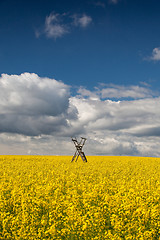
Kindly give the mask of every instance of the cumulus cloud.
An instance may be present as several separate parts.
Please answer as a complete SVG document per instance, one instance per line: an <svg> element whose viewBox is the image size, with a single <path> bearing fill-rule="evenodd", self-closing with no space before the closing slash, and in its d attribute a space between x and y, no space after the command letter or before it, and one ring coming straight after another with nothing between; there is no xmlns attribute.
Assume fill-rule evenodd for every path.
<svg viewBox="0 0 160 240"><path fill-rule="evenodd" d="M78 15L78 14L69 15L64 13L65 14L53 13L53 12L48 16L46 17L44 27L40 30L36 29L35 34L37 38L44 34L47 38L51 38L56 39L61 37L69 33L73 30L73 26L76 27L86 28L92 21L92 18L89 16L85 14Z"/></svg>
<svg viewBox="0 0 160 240"><path fill-rule="evenodd" d="M97 2L92 3L96 6L104 8L106 7L105 3L101 1L97 1Z"/></svg>
<svg viewBox="0 0 160 240"><path fill-rule="evenodd" d="M53 38L57 39L55 38L61 37L65 34L68 33L68 29L67 25L62 23L62 17L63 15L51 13L50 15L46 17L45 24L45 28L44 32L45 32L48 38Z"/></svg>
<svg viewBox="0 0 160 240"><path fill-rule="evenodd" d="M102 98L134 98L132 99L143 98L150 97L152 96L152 92L149 88L137 86L124 86L112 85L114 86L102 89L101 94Z"/></svg>
<svg viewBox="0 0 160 240"><path fill-rule="evenodd" d="M116 4L117 4L119 0L109 0L109 3Z"/></svg>
<svg viewBox="0 0 160 240"><path fill-rule="evenodd" d="M71 103L77 108L78 112L78 121L71 123L74 125L79 123L80 127L83 126L87 131L89 130L111 131L118 132L116 131L132 134L137 134L138 136L139 130L138 131L137 126L142 130L149 126L152 126L153 122L152 116L157 120L153 123L157 125L160 123L159 118L160 113L156 111L159 104L159 98L152 98L144 99L129 101L117 101L107 100L103 101L97 100L99 101L74 97L71 99Z"/></svg>
<svg viewBox="0 0 160 240"><path fill-rule="evenodd" d="M145 60L149 60L158 61L160 60L160 48L154 48L152 52L152 53L151 57L150 57Z"/></svg>
<svg viewBox="0 0 160 240"><path fill-rule="evenodd" d="M19 75L12 75L2 74L0 81L0 131L2 132L17 133L27 135L32 135L49 134L58 131L57 126L62 126L66 124L66 121L64 115L66 114L69 104L69 87L63 83L54 79L42 78L35 74L27 73Z"/></svg>
<svg viewBox="0 0 160 240"><path fill-rule="evenodd" d="M42 78L35 74L28 73L24 73L20 75L11 75L3 74L0 79L0 148L4 150L3 154L60 154L70 154L74 153L74 147L70 141L70 137L74 136L78 137L83 136L87 137L87 142L85 152L91 155L130 155L153 156L159 156L160 152L159 148L160 126L160 97L156 97L147 87L130 86L128 87L120 86L112 87L115 91L111 92L105 87L101 89L97 88L93 91L81 87L75 96L71 96L69 87L62 82L48 78ZM122 101L119 99L113 101L112 97L116 97L118 93L119 98L124 97ZM131 99L127 100L130 95Z"/></svg>
<svg viewBox="0 0 160 240"><path fill-rule="evenodd" d="M147 84L146 85L145 87L137 86L138 85L128 86L124 86L114 85L112 84L108 85L102 84L102 87L100 88L96 87L93 91L88 90L82 87L79 88L77 92L82 96L84 97L88 97L91 99L122 99L126 98L131 99L137 99L151 97L156 93L153 93ZM142 84L145 85L145 84L146 83Z"/></svg>
<svg viewBox="0 0 160 240"><path fill-rule="evenodd" d="M88 149L90 154L120 155L120 154L127 155L132 155L157 156L160 152L158 148L158 138L160 135L160 131L157 129L160 129L160 112L156 110L160 108L160 98L146 98L137 100L127 101L120 101L104 100L106 101L98 100L94 100L74 97L71 101L73 105L77 107L78 113L78 118L76 122L71 123L73 128L75 127L81 129L86 136L88 136L90 143ZM154 145L154 140L157 145L157 149ZM153 145L155 150L153 152L152 149Z"/></svg>
<svg viewBox="0 0 160 240"><path fill-rule="evenodd" d="M74 15L73 16L74 22L72 23L76 26L80 26L79 27L85 28L92 22L92 18L91 17L86 15L86 14L81 15L81 16L76 14Z"/></svg>

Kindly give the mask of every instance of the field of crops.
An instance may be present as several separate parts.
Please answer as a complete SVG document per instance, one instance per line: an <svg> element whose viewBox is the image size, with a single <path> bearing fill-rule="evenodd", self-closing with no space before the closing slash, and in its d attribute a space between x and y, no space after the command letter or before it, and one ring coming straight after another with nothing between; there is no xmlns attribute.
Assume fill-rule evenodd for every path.
<svg viewBox="0 0 160 240"><path fill-rule="evenodd" d="M88 162L84 163L80 158L77 162L70 163L71 157L65 156L58 157L26 156L0 156L0 239L16 240L54 239L76 240L80 239L111 239L115 240L124 239L144 239L155 240L160 239L160 158L121 157L88 157Z"/></svg>

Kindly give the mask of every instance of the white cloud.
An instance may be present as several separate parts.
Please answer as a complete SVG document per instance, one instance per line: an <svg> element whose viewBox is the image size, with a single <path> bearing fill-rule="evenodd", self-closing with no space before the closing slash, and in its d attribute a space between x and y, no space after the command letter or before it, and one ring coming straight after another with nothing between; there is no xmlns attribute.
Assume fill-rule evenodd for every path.
<svg viewBox="0 0 160 240"><path fill-rule="evenodd" d="M109 0L109 2L113 4L117 4L119 0Z"/></svg>
<svg viewBox="0 0 160 240"><path fill-rule="evenodd" d="M59 37L61 37L65 34L68 33L68 29L67 25L63 24L62 21L62 15L58 14L51 13L50 15L46 17L45 26L45 30L44 30L48 38L55 38L55 39Z"/></svg>
<svg viewBox="0 0 160 240"><path fill-rule="evenodd" d="M152 56L147 59L151 60L158 61L160 60L160 48L154 48L152 52Z"/></svg>
<svg viewBox="0 0 160 240"><path fill-rule="evenodd" d="M93 100L104 99L114 99L112 98L118 99L127 98L134 99L138 99L152 97L155 93L152 92L147 84L143 83L144 86L145 84L145 87L137 86L138 85L124 86L122 84L122 86L110 84L106 85L104 84L103 83L101 88L96 87L94 91L91 91L86 89L82 87L79 88L77 92L78 94L79 92L80 96L87 97Z"/></svg>
<svg viewBox="0 0 160 240"><path fill-rule="evenodd" d="M131 96L133 100L114 101L110 99L105 100L101 98L103 94L109 98L114 96L107 88L90 91L81 87L78 91L76 96L70 96L69 87L63 83L54 79L46 78L42 78L35 74L27 73L19 75L11 75L3 74L0 80L0 144L1 154L59 154L70 154L74 153L74 146L69 137L76 136L87 136L87 141L85 148L86 154L95 155L124 155L159 156L160 152L159 148L160 126L160 97L156 97L149 91L148 87L141 88L137 86L127 87L117 86L114 88L119 97L127 97Z"/></svg>
<svg viewBox="0 0 160 240"><path fill-rule="evenodd" d="M20 75L12 75L2 74L2 77L0 79L0 131L2 132L17 133L27 135L32 135L49 134L58 131L57 126L62 126L66 124L65 115L68 109L69 105L69 87L63 83L53 79L45 78L40 78L37 74L25 73Z"/></svg>
<svg viewBox="0 0 160 240"><path fill-rule="evenodd" d="M97 1L97 2L92 3L96 6L104 8L106 7L105 3L101 1Z"/></svg>
<svg viewBox="0 0 160 240"><path fill-rule="evenodd" d="M92 22L92 18L91 17L86 15L86 14L81 15L81 16L76 14L74 16L73 14L74 24L75 26L79 26L83 28L85 28Z"/></svg>
<svg viewBox="0 0 160 240"><path fill-rule="evenodd" d="M157 110L160 109L160 98L148 98L137 100L117 102L109 100L102 101L98 100L97 101L88 99L74 97L71 100L72 104L77 107L78 113L78 120L71 122L72 128L81 129L81 132L87 136L89 140L87 153L95 155L99 154L112 155L133 155L154 156L158 156L160 152L159 148L159 144L160 130L160 112Z"/></svg>
<svg viewBox="0 0 160 240"><path fill-rule="evenodd" d="M114 86L102 89L101 94L102 98L118 98L116 99L123 98L134 98L132 99L143 98L150 97L152 96L152 92L149 88L137 86L122 86L112 85Z"/></svg>
<svg viewBox="0 0 160 240"><path fill-rule="evenodd" d="M98 100L100 97L98 92L96 91L92 91L88 90L83 87L80 87L77 92L79 95L79 97L88 97L92 100Z"/></svg>
<svg viewBox="0 0 160 240"><path fill-rule="evenodd" d="M98 101L88 99L73 97L70 100L72 105L76 107L78 111L78 120L73 121L72 125L77 124L84 127L88 130L105 130L114 132L118 131L126 133L135 134L139 135L139 131L136 127L138 126L141 130L149 126L151 127L156 126L160 124L159 118L160 114L157 110L159 105L159 98L152 98L144 99L129 101L124 101L120 102L108 100L102 101L98 100ZM150 116L154 116L154 123L152 117Z"/></svg>
<svg viewBox="0 0 160 240"><path fill-rule="evenodd" d="M38 39L42 34L46 35L47 38L51 38L56 39L61 37L68 33L71 33L72 29L73 31L73 26L76 27L86 28L92 21L92 19L91 17L86 15L87 14L80 15L76 14L72 15L67 14L51 13L50 15L46 17L44 27L40 30L36 29L35 34L35 35ZM71 20L72 18L72 22Z"/></svg>

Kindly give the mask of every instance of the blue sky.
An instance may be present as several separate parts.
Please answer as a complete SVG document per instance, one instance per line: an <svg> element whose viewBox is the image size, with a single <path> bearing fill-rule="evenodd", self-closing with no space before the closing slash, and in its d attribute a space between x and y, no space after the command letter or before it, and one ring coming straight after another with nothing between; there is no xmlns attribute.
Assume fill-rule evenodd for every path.
<svg viewBox="0 0 160 240"><path fill-rule="evenodd" d="M158 0L146 1L139 1L123 0L117 1L117 4L110 1L94 1L90 0L86 1L56 1L51 0L29 1L13 1L5 0L0 2L0 7L1 11L0 18L1 25L0 26L1 37L0 42L1 47L0 58L1 73L16 74L20 74L24 72L34 72L41 76L53 77L58 80L61 80L70 85L83 85L91 89L101 82L105 83L126 84L137 84L141 82L146 82L150 84L154 87L159 87L159 63L143 60L151 55L154 48L159 47L159 42L160 36L159 25L160 15L159 17L160 3ZM48 37L44 31L46 18L51 14L59 14L58 25L65 25L68 31L57 38L53 36ZM73 16L82 17L84 14L92 19L85 27L73 25ZM36 31L44 32L38 37L36 37Z"/></svg>
<svg viewBox="0 0 160 240"><path fill-rule="evenodd" d="M160 153L156 144L159 140L160 130L159 113L160 65L160 29L159 25L160 19L160 2L156 0L92 0L80 1L44 0L22 1L0 0L0 85L1 89L0 120L0 144L3 154L38 154L60 154L59 142L63 142L66 147L64 151L71 155L72 147L68 142L70 134L78 136L85 135L88 139L88 154L121 155L134 155L159 156ZM104 108L104 114L99 110ZM56 128L61 129L58 134ZM51 148L55 144L55 151ZM40 150L36 145L41 145ZM13 147L8 148L8 144ZM29 100L25 102L24 98Z"/></svg>

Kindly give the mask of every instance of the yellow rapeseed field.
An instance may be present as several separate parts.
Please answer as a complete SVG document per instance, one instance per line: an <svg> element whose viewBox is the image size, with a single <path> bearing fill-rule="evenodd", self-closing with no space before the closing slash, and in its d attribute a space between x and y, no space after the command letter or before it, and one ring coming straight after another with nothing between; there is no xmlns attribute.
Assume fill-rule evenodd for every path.
<svg viewBox="0 0 160 240"><path fill-rule="evenodd" d="M123 157L88 157L88 162L84 163L80 158L77 162L71 162L72 157L66 156L57 157L39 156L0 156L0 240L13 240L59 239L71 240L96 239L110 239L115 240L126 239L141 240L145 239L154 240L160 239L160 158Z"/></svg>

